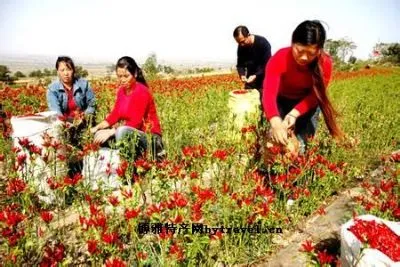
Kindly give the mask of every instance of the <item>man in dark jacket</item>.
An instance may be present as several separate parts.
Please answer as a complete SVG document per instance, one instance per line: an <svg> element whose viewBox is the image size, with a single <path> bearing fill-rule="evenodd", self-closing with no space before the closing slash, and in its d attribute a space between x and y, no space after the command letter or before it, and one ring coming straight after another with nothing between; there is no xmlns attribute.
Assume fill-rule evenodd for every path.
<svg viewBox="0 0 400 267"><path fill-rule="evenodd" d="M261 36L253 34L250 34L248 28L245 26L239 26L234 29L233 36L238 44L237 55L237 70L239 75L241 79L244 83L246 89L257 89L261 95L265 71L265 67L268 61L271 56L271 48L270 44L267 39Z"/></svg>
<svg viewBox="0 0 400 267"><path fill-rule="evenodd" d="M264 109L262 103L263 82L265 74L265 68L267 63L271 56L271 46L267 39L259 35L251 34L246 26L241 25L234 29L233 36L238 44L237 55L237 63L236 67L241 80L244 84L244 89L257 89L260 96L260 101L261 115L259 121L259 125L265 124L265 119L262 113Z"/></svg>

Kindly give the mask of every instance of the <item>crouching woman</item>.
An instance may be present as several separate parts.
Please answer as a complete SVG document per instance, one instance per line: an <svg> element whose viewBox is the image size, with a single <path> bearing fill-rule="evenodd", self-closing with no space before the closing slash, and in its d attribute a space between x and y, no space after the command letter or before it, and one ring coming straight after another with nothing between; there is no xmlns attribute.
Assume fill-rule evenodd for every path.
<svg viewBox="0 0 400 267"><path fill-rule="evenodd" d="M151 143L153 159L158 160L162 159L165 153L161 135L161 128L154 99L148 87L142 72L133 58L125 56L118 60L116 66L116 72L119 83L116 102L113 109L106 119L91 129L91 133L95 134L94 139L95 143L103 144L110 140L115 139L117 142L125 139L132 140L127 137L133 137L133 142L130 148L134 152L132 156L136 159L142 156ZM117 123L124 121L123 126L114 127ZM151 140L147 140L147 133L151 132Z"/></svg>

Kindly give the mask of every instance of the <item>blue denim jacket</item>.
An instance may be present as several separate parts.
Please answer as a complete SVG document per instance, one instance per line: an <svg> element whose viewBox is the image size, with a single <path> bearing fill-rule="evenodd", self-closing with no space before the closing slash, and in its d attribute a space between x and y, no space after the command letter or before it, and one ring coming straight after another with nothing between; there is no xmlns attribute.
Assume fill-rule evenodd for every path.
<svg viewBox="0 0 400 267"><path fill-rule="evenodd" d="M90 86L87 80L81 79L75 79L73 86L73 92L74 100L77 106L86 114L94 114L95 110L95 106L96 100L93 91ZM47 91L47 98L48 106L51 111L56 111L59 115L63 115L67 111L68 99L67 93L64 88L60 80L57 80L50 84Z"/></svg>

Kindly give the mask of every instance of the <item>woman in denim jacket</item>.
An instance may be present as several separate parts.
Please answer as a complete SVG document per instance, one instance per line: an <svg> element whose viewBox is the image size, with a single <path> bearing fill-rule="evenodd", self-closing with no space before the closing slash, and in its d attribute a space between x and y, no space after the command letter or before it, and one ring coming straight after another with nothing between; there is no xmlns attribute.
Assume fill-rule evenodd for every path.
<svg viewBox="0 0 400 267"><path fill-rule="evenodd" d="M62 56L57 58L56 64L56 68L59 79L55 81L48 87L47 94L47 99L49 110L57 112L58 116L69 123L73 123L63 132L63 139L70 144L79 149L82 149L81 140L82 134L87 127L95 125L94 118L96 100L92 89L87 80L75 77L75 65L70 57ZM68 162L69 170L68 174L71 176L81 171L83 162L78 159L69 159Z"/></svg>
<svg viewBox="0 0 400 267"><path fill-rule="evenodd" d="M51 84L48 89L47 94L48 107L52 111L56 111L59 115L63 115L69 119L73 119L75 113L79 111L93 115L95 111L95 96L87 80L75 77L75 66L71 58L64 56L57 58L56 64L56 68L59 79Z"/></svg>

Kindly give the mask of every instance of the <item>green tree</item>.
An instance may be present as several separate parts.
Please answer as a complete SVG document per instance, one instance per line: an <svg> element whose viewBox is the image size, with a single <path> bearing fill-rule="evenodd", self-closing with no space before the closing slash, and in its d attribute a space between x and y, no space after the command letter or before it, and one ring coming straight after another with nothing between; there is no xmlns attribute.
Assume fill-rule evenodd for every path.
<svg viewBox="0 0 400 267"><path fill-rule="evenodd" d="M335 63L339 63L342 64L346 62L346 58L351 57L353 54L353 50L357 48L356 44L352 41L346 38L342 38L338 40L328 39L325 43L325 49L333 58L335 62Z"/></svg>
<svg viewBox="0 0 400 267"><path fill-rule="evenodd" d="M33 71L29 73L29 77L43 78L42 77L44 76L41 70L37 70Z"/></svg>
<svg viewBox="0 0 400 267"><path fill-rule="evenodd" d="M195 68L195 73L202 73L213 72L214 70L214 68L206 67L202 67L204 68Z"/></svg>
<svg viewBox="0 0 400 267"><path fill-rule="evenodd" d="M84 78L88 76L89 72L88 74L88 71L81 66L76 66L75 69L75 74L76 76Z"/></svg>
<svg viewBox="0 0 400 267"><path fill-rule="evenodd" d="M45 68L43 71L43 75L46 77L48 77L52 75L51 71L49 69Z"/></svg>
<svg viewBox="0 0 400 267"><path fill-rule="evenodd" d="M353 64L355 64L357 60L357 58L353 56L350 56L349 61L348 59L348 63Z"/></svg>
<svg viewBox="0 0 400 267"><path fill-rule="evenodd" d="M13 82L15 79L11 76L11 72L8 68L8 67L4 65L0 65L0 81L8 83L13 83Z"/></svg>
<svg viewBox="0 0 400 267"><path fill-rule="evenodd" d="M338 54L338 51L340 44L339 40L328 39L325 43L325 47L324 47L327 52L331 55L335 62L340 61Z"/></svg>
<svg viewBox="0 0 400 267"><path fill-rule="evenodd" d="M176 72L175 71L171 66L165 65L163 67L163 72L168 74L172 74Z"/></svg>
<svg viewBox="0 0 400 267"><path fill-rule="evenodd" d="M379 43L375 45L374 50L378 52L381 56L381 61L384 62L390 62L396 64L400 64L400 43Z"/></svg>
<svg viewBox="0 0 400 267"><path fill-rule="evenodd" d="M20 71L18 71L14 73L14 77L18 79L20 78L24 78L27 76L25 74Z"/></svg>
<svg viewBox="0 0 400 267"><path fill-rule="evenodd" d="M157 66L157 73L162 72L163 72L163 65L159 64Z"/></svg>
<svg viewBox="0 0 400 267"><path fill-rule="evenodd" d="M151 53L143 65L143 70L145 73L147 79L151 80L156 78L157 76L158 70L157 57L155 53Z"/></svg>

